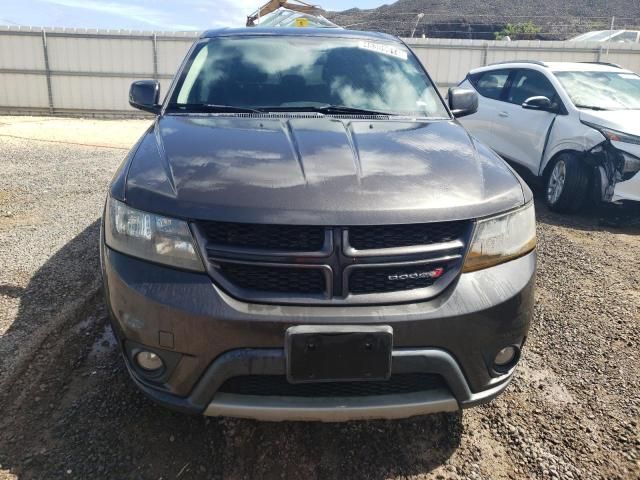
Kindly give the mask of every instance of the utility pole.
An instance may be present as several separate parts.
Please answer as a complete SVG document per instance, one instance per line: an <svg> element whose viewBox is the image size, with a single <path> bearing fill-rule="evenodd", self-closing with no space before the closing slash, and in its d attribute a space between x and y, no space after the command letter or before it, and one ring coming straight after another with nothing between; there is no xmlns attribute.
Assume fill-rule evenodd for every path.
<svg viewBox="0 0 640 480"><path fill-rule="evenodd" d="M611 23L609 41L608 39L607 45L606 54L608 58L609 52L609 50L611 42L611 37L613 34L613 32L615 24L615 16L612 16Z"/></svg>
<svg viewBox="0 0 640 480"><path fill-rule="evenodd" d="M412 30L411 34L411 38L414 38L415 32L420 21L424 16L424 13L419 13L417 16L416 22Z"/></svg>

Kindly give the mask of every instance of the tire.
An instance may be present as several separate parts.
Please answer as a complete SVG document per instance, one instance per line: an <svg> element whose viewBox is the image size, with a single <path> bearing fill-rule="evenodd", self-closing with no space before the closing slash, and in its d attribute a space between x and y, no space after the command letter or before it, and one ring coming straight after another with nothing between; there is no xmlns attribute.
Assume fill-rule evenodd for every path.
<svg viewBox="0 0 640 480"><path fill-rule="evenodd" d="M554 211L566 213L572 213L577 211L584 205L588 192L588 188L590 184L590 169L576 154L568 153L562 153L555 158L549 168L545 176L544 189L545 201L549 208Z"/></svg>

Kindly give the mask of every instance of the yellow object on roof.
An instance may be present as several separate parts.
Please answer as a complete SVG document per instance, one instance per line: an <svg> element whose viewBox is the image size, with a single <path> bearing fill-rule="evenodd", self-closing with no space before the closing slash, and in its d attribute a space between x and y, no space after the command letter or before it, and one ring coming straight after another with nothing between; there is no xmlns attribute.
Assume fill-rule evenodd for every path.
<svg viewBox="0 0 640 480"><path fill-rule="evenodd" d="M324 11L318 6L307 3L302 0L271 0L247 17L246 27L255 26L259 24L262 27L306 27L329 28L340 28L339 26L329 21L320 14Z"/></svg>

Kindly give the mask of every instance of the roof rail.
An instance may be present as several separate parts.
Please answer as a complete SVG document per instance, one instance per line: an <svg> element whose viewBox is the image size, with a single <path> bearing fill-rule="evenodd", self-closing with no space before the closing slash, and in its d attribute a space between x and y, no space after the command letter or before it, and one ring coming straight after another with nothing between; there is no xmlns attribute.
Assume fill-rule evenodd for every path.
<svg viewBox="0 0 640 480"><path fill-rule="evenodd" d="M592 61L584 61L578 63L589 64L595 64L600 65L613 67L622 69L623 67L617 64L612 63L608 62Z"/></svg>
<svg viewBox="0 0 640 480"><path fill-rule="evenodd" d="M503 61L489 64L489 66L505 64L516 63L526 63L533 64L545 67L547 67L547 64L541 61L533 60L511 60L509 61Z"/></svg>

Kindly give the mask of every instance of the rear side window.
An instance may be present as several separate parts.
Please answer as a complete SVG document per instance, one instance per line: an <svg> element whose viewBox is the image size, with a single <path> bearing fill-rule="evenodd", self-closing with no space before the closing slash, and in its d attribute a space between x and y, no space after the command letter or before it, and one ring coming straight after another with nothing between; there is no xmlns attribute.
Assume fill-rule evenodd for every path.
<svg viewBox="0 0 640 480"><path fill-rule="evenodd" d="M520 105L524 103L529 98L536 96L543 96L549 98L553 103L556 99L556 91L548 79L541 73L534 70L522 69L517 71L512 81L507 97L508 102Z"/></svg>
<svg viewBox="0 0 640 480"><path fill-rule="evenodd" d="M478 73L470 76L470 81L481 95L488 98L498 100L500 99L510 73L510 70L496 70L492 71Z"/></svg>
<svg viewBox="0 0 640 480"><path fill-rule="evenodd" d="M624 32L617 35L613 36L611 40L612 42L625 43L636 43L637 41L638 33L634 31L630 31L628 32Z"/></svg>

